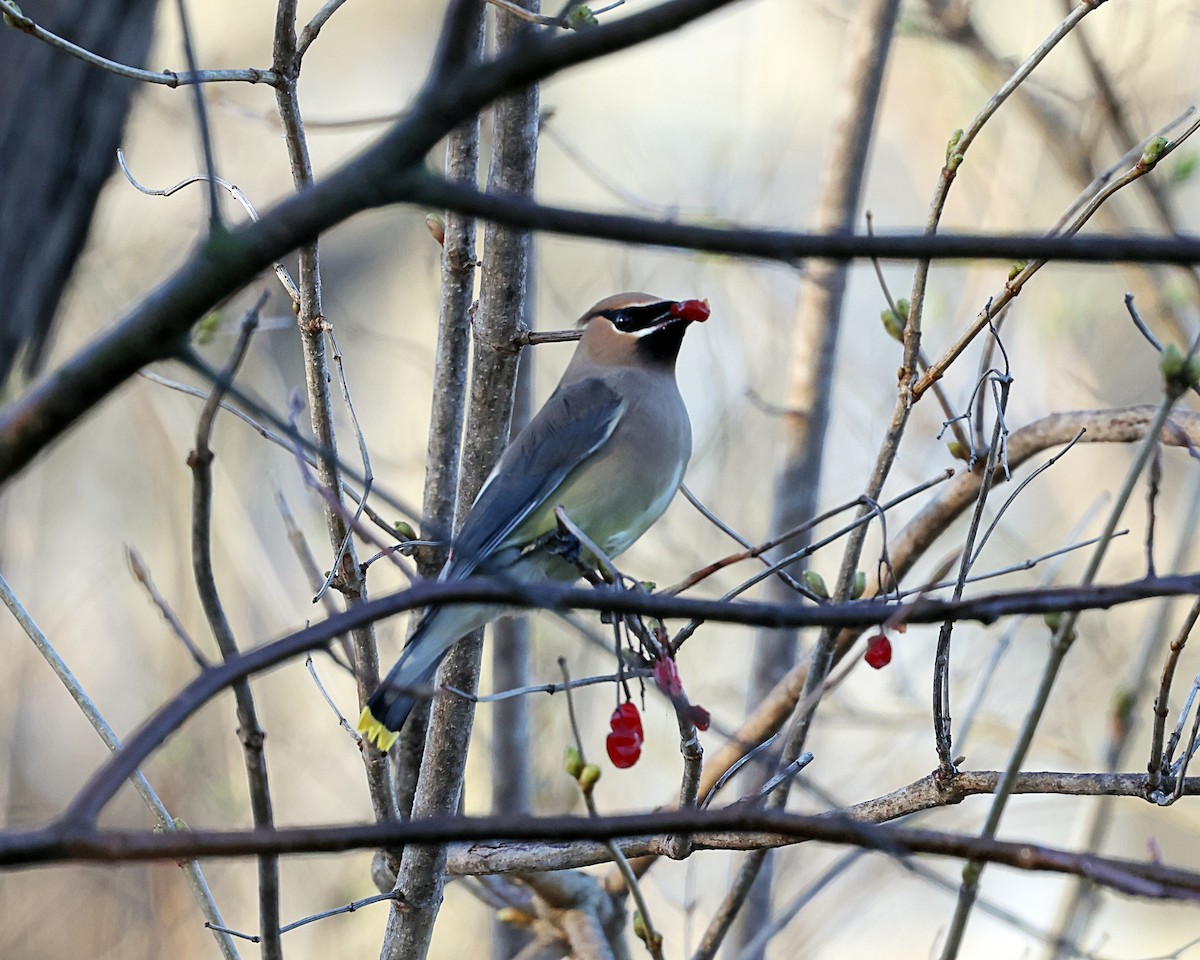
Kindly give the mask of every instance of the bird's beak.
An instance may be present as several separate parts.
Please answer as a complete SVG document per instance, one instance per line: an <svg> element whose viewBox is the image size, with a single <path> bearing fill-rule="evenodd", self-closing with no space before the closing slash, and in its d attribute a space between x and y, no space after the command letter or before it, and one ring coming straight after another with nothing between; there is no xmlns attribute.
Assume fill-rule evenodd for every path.
<svg viewBox="0 0 1200 960"><path fill-rule="evenodd" d="M672 302L663 317L652 325L637 332L639 337L661 330L679 321L686 323L695 322L704 322L710 315L710 307L707 299L692 299L688 300Z"/></svg>

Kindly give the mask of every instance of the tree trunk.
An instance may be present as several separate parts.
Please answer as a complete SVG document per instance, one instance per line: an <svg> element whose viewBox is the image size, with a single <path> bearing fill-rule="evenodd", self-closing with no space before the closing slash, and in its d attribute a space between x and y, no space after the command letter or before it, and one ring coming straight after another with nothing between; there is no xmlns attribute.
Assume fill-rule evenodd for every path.
<svg viewBox="0 0 1200 960"><path fill-rule="evenodd" d="M116 167L114 159L136 82L101 70L17 30L0 28L0 132L0 167L4 172L4 189L0 191L0 289L4 290L5 310L0 313L0 384L7 378L23 349L22 365L28 373L36 369L48 345L56 308L86 238L101 187ZM156 0L46 0L36 11L39 25L87 49L123 63L143 66L151 40Z"/></svg>

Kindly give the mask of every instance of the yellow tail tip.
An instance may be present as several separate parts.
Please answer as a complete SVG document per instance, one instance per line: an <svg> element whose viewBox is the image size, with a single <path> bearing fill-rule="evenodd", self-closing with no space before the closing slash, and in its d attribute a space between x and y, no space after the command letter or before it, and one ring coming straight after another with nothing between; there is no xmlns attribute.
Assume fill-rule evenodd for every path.
<svg viewBox="0 0 1200 960"><path fill-rule="evenodd" d="M364 707L358 720L357 729L370 742L374 742L381 751L386 752L393 746L399 736L399 732L390 730L372 714L369 707Z"/></svg>

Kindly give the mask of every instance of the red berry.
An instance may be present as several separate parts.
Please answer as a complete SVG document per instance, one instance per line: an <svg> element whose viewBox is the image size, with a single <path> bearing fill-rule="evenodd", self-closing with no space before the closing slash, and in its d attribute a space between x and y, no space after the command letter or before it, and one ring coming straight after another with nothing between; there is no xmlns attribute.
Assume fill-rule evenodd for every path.
<svg viewBox="0 0 1200 960"><path fill-rule="evenodd" d="M620 704L613 712L610 718L611 731L606 738L606 750L611 761L617 768L628 768L635 764L639 758L644 737L642 724L637 706L631 700Z"/></svg>
<svg viewBox="0 0 1200 960"><path fill-rule="evenodd" d="M710 315L710 308L707 300L692 299L684 301L672 303L669 311L672 316L695 322L704 322Z"/></svg>
<svg viewBox="0 0 1200 960"><path fill-rule="evenodd" d="M623 769L628 768L635 764L641 755L642 737L632 730L622 730L614 729L606 737L606 750L609 758L615 767Z"/></svg>
<svg viewBox="0 0 1200 960"><path fill-rule="evenodd" d="M890 663L892 655L892 647L888 637L884 634L880 633L869 638L867 644L867 650L864 656L865 661L873 668L880 669Z"/></svg>
<svg viewBox="0 0 1200 960"><path fill-rule="evenodd" d="M637 706L631 701L627 701L616 708L610 718L610 728L615 731L627 731L635 733L640 738L645 738L639 712Z"/></svg>

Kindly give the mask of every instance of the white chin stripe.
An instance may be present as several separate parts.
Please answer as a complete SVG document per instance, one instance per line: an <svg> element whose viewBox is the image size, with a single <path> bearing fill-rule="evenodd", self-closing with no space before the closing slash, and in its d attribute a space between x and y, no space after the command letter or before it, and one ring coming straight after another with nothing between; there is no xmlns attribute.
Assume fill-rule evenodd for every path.
<svg viewBox="0 0 1200 960"><path fill-rule="evenodd" d="M678 318L673 317L669 315L665 315L663 319L654 323L654 324L636 331L633 331L627 334L639 339L657 332L663 329Z"/></svg>

